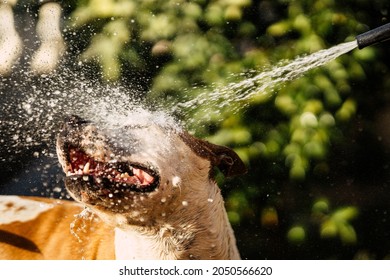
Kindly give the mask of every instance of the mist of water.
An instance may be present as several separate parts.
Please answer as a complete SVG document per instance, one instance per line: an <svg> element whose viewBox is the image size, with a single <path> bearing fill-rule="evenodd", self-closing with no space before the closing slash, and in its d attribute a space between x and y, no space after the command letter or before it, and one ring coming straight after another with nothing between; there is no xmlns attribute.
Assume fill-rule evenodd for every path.
<svg viewBox="0 0 390 280"><path fill-rule="evenodd" d="M142 93L116 85L101 84L75 72L63 70L58 74L37 79L26 73L21 76L8 78L0 78L0 107L1 111L0 128L0 141L2 148L17 153L19 148L39 146L48 139L52 139L64 117L70 115L77 115L93 121L112 125L132 119L145 122L152 121L163 125L165 121L174 122L167 114L162 113L160 108L153 113L143 104L141 99ZM297 58L289 62L284 62L254 76L210 91L206 89L189 101L177 104L172 104L170 114L179 112L185 117L187 113L196 110L206 118L208 114L226 108L233 113L245 106L250 99L258 95L268 95L274 93L274 89L301 76L308 71L318 67L357 47L356 41L340 44L334 47ZM7 160L0 157L1 162ZM190 122L190 118L183 121Z"/></svg>
<svg viewBox="0 0 390 280"><path fill-rule="evenodd" d="M162 111L153 112L141 102L142 94L135 89L129 89L119 85L105 84L72 70L60 69L54 75L35 77L23 69L9 77L0 78L0 175L2 179L0 183L0 193L27 194L61 197L66 196L61 180L63 176L56 158L55 138L58 133L65 118L70 115L77 115L87 120L110 127L128 122L147 123L155 123L161 125L176 125L175 120Z"/></svg>
<svg viewBox="0 0 390 280"><path fill-rule="evenodd" d="M16 77L0 79L0 108L1 112L0 127L0 140L3 151L6 150L10 153L16 153L27 148L32 149L53 140L65 118L70 115L77 115L81 117L103 125L112 126L134 121L146 123L154 122L161 125L168 123L173 124L174 120L166 114L160 111L152 113L141 101L142 93L113 84L104 84L71 71L63 71L58 74L42 78L32 77L26 74ZM0 161L5 161L5 158L0 158Z"/></svg>

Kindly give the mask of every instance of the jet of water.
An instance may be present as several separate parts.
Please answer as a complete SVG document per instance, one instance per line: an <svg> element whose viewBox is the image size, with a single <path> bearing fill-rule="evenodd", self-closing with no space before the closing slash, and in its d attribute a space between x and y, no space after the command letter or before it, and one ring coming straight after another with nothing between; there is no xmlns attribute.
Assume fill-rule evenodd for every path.
<svg viewBox="0 0 390 280"><path fill-rule="evenodd" d="M300 77L305 73L315 68L319 67L356 48L357 48L357 41L350 41L352 42L343 43L328 49L322 50L309 55L302 56L288 62L282 62L268 70L259 73L253 77L245 79L241 81L231 83L226 86L210 91L205 90L194 98L182 103L172 106L174 112L179 112L180 114L187 115L195 110L197 115L197 120L207 120L210 115L227 108L230 113L235 113L246 105L250 99L260 95L268 95L273 93L275 88Z"/></svg>
<svg viewBox="0 0 390 280"><path fill-rule="evenodd" d="M175 120L160 112L151 113L151 111L139 108L145 107L140 98L141 94L118 85L105 85L89 79L79 73L64 69L56 75L41 78L31 77L27 71L19 79L7 78L0 79L1 114L0 123L0 140L3 149L7 149L11 153L17 153L22 149L39 146L46 142L52 142L62 120L67 115L77 115L93 121L113 125L119 122L133 119L157 122L162 125L166 122L173 124ZM207 119L210 114L214 114L222 108L234 113L246 105L250 99L258 95L271 95L276 87L301 76L308 71L320 66L357 47L356 40L308 55L297 58L289 62L277 65L266 71L261 72L254 76L235 83L231 83L224 87L209 91L205 89L201 94L186 102L171 105L171 113L180 113L186 117L191 112L196 110L202 119ZM183 120L187 123L191 122L190 118Z"/></svg>

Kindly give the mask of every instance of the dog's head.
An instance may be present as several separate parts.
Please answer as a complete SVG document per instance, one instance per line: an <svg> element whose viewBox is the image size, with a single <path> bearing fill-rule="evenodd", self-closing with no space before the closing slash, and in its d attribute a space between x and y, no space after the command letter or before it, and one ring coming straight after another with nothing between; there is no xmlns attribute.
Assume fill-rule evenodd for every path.
<svg viewBox="0 0 390 280"><path fill-rule="evenodd" d="M142 122L134 118L120 125L116 124L112 126L93 123L72 115L65 122L57 139L57 154L66 176L65 185L71 196L99 213L109 221L116 224L151 225L186 206L191 197L202 191L208 193L203 188L209 186L212 179L212 168L217 167L227 176L239 175L246 172L246 168L236 153L225 147L219 146L196 138L174 125L163 125L155 121L147 122Z"/></svg>

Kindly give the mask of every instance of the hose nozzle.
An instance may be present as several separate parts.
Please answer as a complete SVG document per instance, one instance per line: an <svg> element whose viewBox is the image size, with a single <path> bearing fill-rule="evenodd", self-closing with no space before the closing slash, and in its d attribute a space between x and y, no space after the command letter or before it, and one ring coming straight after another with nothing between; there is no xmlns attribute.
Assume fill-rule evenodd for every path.
<svg viewBox="0 0 390 280"><path fill-rule="evenodd" d="M368 46L390 39L390 23L381 26L357 36L356 37L358 48L361 49Z"/></svg>

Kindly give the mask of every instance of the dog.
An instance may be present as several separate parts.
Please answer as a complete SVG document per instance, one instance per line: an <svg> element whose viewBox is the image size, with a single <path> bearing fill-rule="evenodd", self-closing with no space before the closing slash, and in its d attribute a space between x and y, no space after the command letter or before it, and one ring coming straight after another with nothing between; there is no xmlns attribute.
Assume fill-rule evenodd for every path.
<svg viewBox="0 0 390 280"><path fill-rule="evenodd" d="M227 177L244 174L247 170L243 162L233 150L196 138L177 125L169 122L149 121L143 122L136 118L110 125L91 122L77 116L71 116L65 122L57 138L57 156L66 176L64 185L75 202L45 198L10 196L3 196L0 200L0 258L5 259L186 259L240 259L233 231L228 219L220 189L213 178L216 167Z"/></svg>

